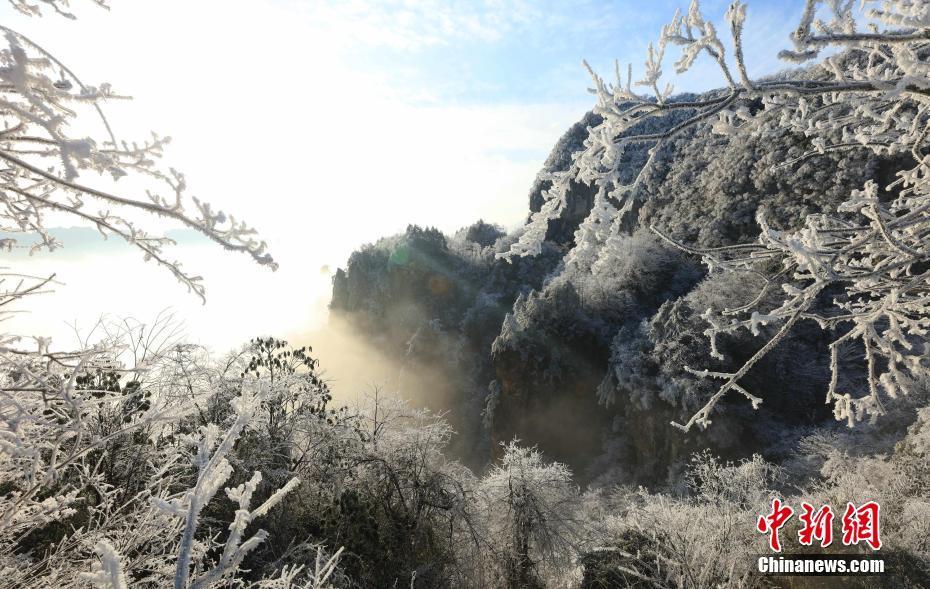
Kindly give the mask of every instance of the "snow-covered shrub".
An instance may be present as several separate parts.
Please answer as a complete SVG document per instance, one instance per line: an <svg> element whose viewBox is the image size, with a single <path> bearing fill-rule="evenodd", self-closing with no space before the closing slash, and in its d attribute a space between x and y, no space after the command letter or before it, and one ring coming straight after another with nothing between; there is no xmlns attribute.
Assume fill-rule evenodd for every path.
<svg viewBox="0 0 930 589"><path fill-rule="evenodd" d="M609 238L599 252L598 257L590 269L592 289L596 287L602 291L597 298L607 299L611 291L627 291L651 306L654 298L664 298L680 294L692 285L702 273L678 251L671 249L648 232L641 230L629 235L620 235ZM610 302L605 299L601 306L607 306ZM583 294L588 289L582 289Z"/></svg>
<svg viewBox="0 0 930 589"><path fill-rule="evenodd" d="M298 482L290 479L268 491L257 508L251 502L262 475L255 471L245 484L227 487L227 494L239 508L223 523L229 533L198 534L203 514L234 472L230 460L234 443L242 437L263 399L266 383L252 377L232 400L232 420L224 428L216 423L190 424L198 402L210 392L198 389L188 399L172 396L173 387L162 388L171 376L177 375L169 354L154 347L133 347L151 337L143 325L122 334L110 328L111 339L100 344L100 352L87 351L81 358L85 366L70 367L62 361L54 372L47 370L29 384L21 378L3 392L15 395L20 413L5 412L1 505L6 519L0 527L0 567L12 587L21 582L36 587L73 587L88 579L100 587L125 587L127 578L136 586L175 587L213 587L235 576L244 558L267 538L266 532L245 533L252 520L265 516ZM59 389L43 388L34 399L23 390L58 381ZM146 360L144 364L126 365L126 357ZM46 402L29 411L44 396ZM151 332L164 332L158 325Z"/></svg>
<svg viewBox="0 0 930 589"><path fill-rule="evenodd" d="M656 396L667 403L684 408L692 408L697 398L707 387L695 382L687 367L707 366L713 359L703 342L706 338L706 323L701 316L706 309L723 309L749 302L756 296L761 280L756 275L718 272L706 276L684 296L664 302L652 316L620 329L613 338L608 372L599 390L600 401L608 406L618 401L616 395L621 392L626 393L636 405L648 409ZM753 345L749 337L733 338L728 350L738 346Z"/></svg>
<svg viewBox="0 0 930 589"><path fill-rule="evenodd" d="M688 478L693 486L689 495L666 494L620 488L599 497L596 503L589 508L592 529L590 542L594 543L584 555L586 587L598 587L593 582L599 578L614 582L611 586L696 588L705 587L762 587L761 580L753 575L753 554L761 553L766 544L752 526L760 497L767 500L777 470L757 456L737 464L722 464L708 452L693 456Z"/></svg>
<svg viewBox="0 0 930 589"><path fill-rule="evenodd" d="M345 448L342 455L330 463L335 472L328 473L329 480L309 477L307 482L313 493L304 499L314 501L329 518L322 527L331 538L338 538L345 549L341 559L346 573L362 586L465 586L463 572L468 568L462 561L475 541L474 528L475 524L474 507L470 499L474 486L474 475L467 469L444 455L453 432L449 424L439 416L417 409L393 396L378 393L365 399L358 408L358 428L362 435L362 442ZM318 499L320 493L333 498L329 505Z"/></svg>
<svg viewBox="0 0 930 589"><path fill-rule="evenodd" d="M586 587L607 579L618 586L647 587L767 587L766 579L755 574L754 559L767 552L766 537L756 532L754 524L775 496L794 507L803 502L834 507L874 500L881 504L882 553L893 568L881 585L923 586L930 578L927 541L930 522L929 484L920 443L927 431L926 409L919 410L917 418L895 450L887 453L850 453L843 438L815 434L795 449L794 462L783 468L756 456L736 463L723 462L707 451L694 454L685 476L688 486L686 492L665 493L621 488L594 496L585 506L589 525L587 550L584 557ZM800 526L795 516L781 532L782 542L797 536ZM798 463L818 465L814 474L798 470ZM842 551L837 542L823 552Z"/></svg>

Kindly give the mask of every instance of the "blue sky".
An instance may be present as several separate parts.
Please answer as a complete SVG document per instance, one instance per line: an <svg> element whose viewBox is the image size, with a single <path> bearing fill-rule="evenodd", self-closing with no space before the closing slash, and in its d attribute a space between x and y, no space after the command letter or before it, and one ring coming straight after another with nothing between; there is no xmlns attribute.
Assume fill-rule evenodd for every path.
<svg viewBox="0 0 930 589"><path fill-rule="evenodd" d="M639 68L649 43L657 38L662 25L669 21L676 8L687 9L687 2L671 0L639 1L629 0L569 2L548 1L445 3L440 15L429 6L402 8L405 2L358 3L361 8L324 16L353 22L355 36L346 42L354 66L380 69L391 79L411 91L411 100L466 104L508 102L571 102L583 100L587 74L580 68L583 57L600 71L611 72L614 58ZM795 27L804 0L756 0L749 3L746 52L751 73L765 74L782 67L775 57L778 47L787 46L787 34ZM700 64L694 74L679 78L680 90L706 90L722 83L713 68ZM700 4L705 15L719 24L730 0L706 0ZM389 28L393 34L380 37L375 28ZM720 25L721 37L728 37ZM441 29L446 23L453 31Z"/></svg>
<svg viewBox="0 0 930 589"><path fill-rule="evenodd" d="M474 2L342 0L112 0L109 12L75 0L76 22L58 18L28 19L0 2L0 22L27 35L59 57L87 83L107 82L134 100L108 104L106 110L120 138L146 137L151 129L173 137L165 162L184 171L193 194L251 223L265 239L282 268L273 275L240 256L224 255L201 240L183 240L173 253L189 270L203 274L208 290L206 308L180 288L169 274L141 261L137 252L96 243L96 233L66 232L65 250L31 258L10 254L1 262L23 266L23 272L56 272L63 285L19 321L18 329L58 334L69 321L91 322L103 312L144 318L170 306L188 321L192 339L223 347L263 332L285 335L318 326L325 318L331 277L318 269L340 267L353 249L416 223L453 231L480 218L514 228L526 217L528 188L557 138L594 104L581 60L585 58L603 75L613 71L613 58L632 63L638 76L648 45L683 2L486 0ZM803 1L750 0L745 45L750 74L763 75L782 67L775 57L798 20ZM705 58L686 76L673 76L674 52L668 56L666 74L679 90L698 91L721 85L721 77ZM728 1L706 0L703 12L726 38L722 20ZM133 297L118 289L99 289L101 277L112 277L114 266ZM240 313L259 298L269 303L265 315ZM92 186L97 178L80 178Z"/></svg>

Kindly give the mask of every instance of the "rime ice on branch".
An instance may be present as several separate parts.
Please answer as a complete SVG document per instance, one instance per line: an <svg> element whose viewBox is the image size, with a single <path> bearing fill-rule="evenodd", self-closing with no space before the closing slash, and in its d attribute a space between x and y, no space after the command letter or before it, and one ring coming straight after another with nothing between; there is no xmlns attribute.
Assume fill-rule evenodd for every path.
<svg viewBox="0 0 930 589"><path fill-rule="evenodd" d="M685 14L677 13L648 51L644 77L634 84L652 89L652 98L634 93L631 67L611 85L591 70L601 125L591 128L583 149L575 154L570 169L553 175L547 201L505 257L538 253L548 221L557 217L565 206L569 182L573 179L598 186L592 210L575 235L576 246L568 261L619 233L638 200L648 198L640 184L667 141L691 126L705 123L718 133L769 134L785 128L808 137L813 149L781 166L787 175L796 163L833 151L868 150L877 155L910 158L887 186L869 182L833 211L808 216L803 228L776 232L759 213L760 236L756 242L711 250L689 247L652 228L660 237L702 257L712 271L751 272L766 278L763 291L740 307L706 315L712 355L719 357L715 338L744 329L761 336L765 325L768 341L742 367L731 373L691 370L694 374L723 382L705 405L684 424L673 424L685 431L710 425L713 408L727 393L735 390L757 406L763 401L742 387L739 382L760 359L774 349L799 321L813 321L831 333L831 378L826 397L837 418L850 424L885 413L883 398L907 393L909 380L927 373L927 329L930 323L930 160L927 150L930 117L930 4L905 0L864 1L860 15L854 2L808 0L797 28L791 36L794 48L779 55L790 62L805 62L833 49L819 64L826 74L816 79L789 74L755 82L748 77L742 49L747 6L736 0L724 14L734 48L732 58L695 0ZM685 73L703 53L718 66L728 86L693 102L671 101L672 87L660 88L663 61L669 44L682 48L675 70ZM849 347L857 347L864 360L864 390L840 376L839 355ZM649 145L649 159L631 183L620 182L624 152L634 145ZM683 109L689 118L661 132L632 132L634 125ZM763 310L762 300L780 293L780 306ZM762 108L753 113L744 105L747 99L758 101Z"/></svg>
<svg viewBox="0 0 930 589"><path fill-rule="evenodd" d="M0 51L0 231L8 233L36 233L41 239L31 250L52 250L62 246L46 231L45 216L54 212L94 226L105 236L116 235L142 251L146 260L153 260L173 273L187 288L203 299L204 289L200 278L183 270L180 263L167 257L164 247L174 243L169 237L148 231L136 221L114 212L112 208L138 211L162 217L199 231L226 249L247 253L258 263L276 269L276 264L266 250L266 243L255 238L255 231L233 216L213 209L210 204L187 194L184 174L157 164L170 138L155 135L139 143L119 139L104 115L103 106L107 100L124 99L107 84L85 85L68 67L29 38L0 25L5 45ZM92 187L94 176L117 188L126 176L137 179L139 186L128 190L130 194ZM86 124L95 115L102 137L76 136L70 131L78 121ZM25 14L38 14L39 6L16 0L12 4ZM47 1L42 3L65 15L66 2ZM6 238L1 245L7 249L17 246L15 238ZM141 189L141 197L132 193Z"/></svg>

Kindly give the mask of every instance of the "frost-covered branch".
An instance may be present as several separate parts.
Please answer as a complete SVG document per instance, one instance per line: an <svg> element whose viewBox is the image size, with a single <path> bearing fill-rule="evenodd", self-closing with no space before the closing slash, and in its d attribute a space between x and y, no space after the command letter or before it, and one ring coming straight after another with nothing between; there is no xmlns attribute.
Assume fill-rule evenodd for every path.
<svg viewBox="0 0 930 589"><path fill-rule="evenodd" d="M812 321L834 334L828 402L834 405L836 417L850 423L885 412L881 398L907 392L909 380L927 372L926 332L930 322L930 164L927 142L930 126L930 5L903 0L862 3L867 27L862 31L854 2L808 0L792 40L794 48L781 56L795 62L813 59L827 48L839 49L814 68L765 80L749 80L743 54L744 26L749 13L744 2L734 1L725 14L734 48L731 62L713 27L693 0L686 15L677 12L647 56L643 84L653 89L653 98L640 97L631 90L632 68L611 86L590 69L597 101L594 110L604 121L590 130L582 150L574 154L571 169L556 176L541 208L505 257L537 253L548 222L562 213L571 179L598 186L593 209L579 227L567 263L585 267L595 250L636 222L634 202L650 197L640 188L665 140L697 125L710 125L714 133L765 136L786 131L808 138L811 147L801 156L778 166L787 173L795 164L836 150L861 149L902 162L909 156L912 163L896 170L896 179L884 187L870 181L834 210L808 216L803 227L790 231L774 231L760 215L761 234L756 243L709 250L681 244L653 228L664 240L703 258L711 270L749 272L763 277L765 287L754 299L722 312L705 312L712 356L721 359L717 338L743 330L762 336L764 326L778 326L765 343L738 371L724 374L724 383L681 429L709 425L711 412L728 391L738 391L757 405L761 401L739 385L740 379L800 321ZM703 53L719 67L728 87L697 100L677 101L658 89L666 50L671 44L682 47L676 71L687 71ZM856 378L840 376L839 349L859 345L866 392L856 393ZM651 146L646 164L636 171L633 183L619 181L629 159L625 154L637 143ZM669 126L649 122L677 113L686 115ZM781 305L773 309L762 305L772 296L781 296Z"/></svg>
<svg viewBox="0 0 930 589"><path fill-rule="evenodd" d="M100 558L99 562L92 573L85 573L80 576L91 583L96 589L127 589L128 587L122 568L120 556L112 544L105 540L98 542L95 551Z"/></svg>
<svg viewBox="0 0 930 589"><path fill-rule="evenodd" d="M28 0L9 0L11 5L18 11L27 16L42 16L42 8L48 8L59 15L71 19L76 18L74 14L69 11L69 0L32 0L38 3L32 3ZM106 0L89 0L103 8L110 8Z"/></svg>
<svg viewBox="0 0 930 589"><path fill-rule="evenodd" d="M180 518L184 521L183 532L179 546L174 583L176 589L198 589L210 587L224 577L235 572L245 556L267 538L267 532L260 530L247 539L243 540L246 528L252 520L265 514L299 483L298 479L292 479L256 509L250 510L252 496L261 480L261 473L256 472L248 482L235 488L227 488L226 493L238 506L219 560L205 572L191 578L191 568L195 538L202 510L211 500L232 473L232 467L226 457L260 405L258 395L234 400L233 407L238 417L221 438L215 424L207 425L196 442L197 450L194 461L198 474L195 486L180 497L169 501L155 499L155 505L167 514Z"/></svg>
<svg viewBox="0 0 930 589"><path fill-rule="evenodd" d="M103 112L105 101L123 99L107 83L92 87L83 83L62 63L29 38L0 25L6 46L0 50L0 230L11 234L34 233L41 238L31 250L54 250L62 245L46 231L46 215L51 212L61 213L95 226L103 236L115 235L143 251L144 256L171 271L187 288L203 299L204 289L199 277L182 270L180 263L167 257L164 247L175 243L163 235L150 234L137 219L138 213L118 214L111 211L112 207L166 218L203 234L227 250L246 253L258 263L276 269L276 264L250 226L188 194L184 174L157 164L170 138L154 135L145 142L118 141ZM90 121L96 117L104 137L74 136L70 131L76 121ZM18 9L37 14L39 7L23 2L13 2ZM142 197L125 196L117 187L135 181L128 193L142 192ZM60 11L66 2L48 1L44 3ZM10 248L18 245L15 238L6 238L4 246Z"/></svg>

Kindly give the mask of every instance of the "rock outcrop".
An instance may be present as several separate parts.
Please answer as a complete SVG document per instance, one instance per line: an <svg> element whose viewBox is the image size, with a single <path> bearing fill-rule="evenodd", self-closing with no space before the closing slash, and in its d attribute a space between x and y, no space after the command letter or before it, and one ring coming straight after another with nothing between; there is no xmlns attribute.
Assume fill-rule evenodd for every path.
<svg viewBox="0 0 930 589"><path fill-rule="evenodd" d="M455 418L473 437L466 451L494 457L497 444L518 437L524 444L537 444L549 457L568 463L584 478L598 477L637 484L674 484L691 451L709 445L723 456L740 457L754 451L777 453L799 429L831 418L820 397L827 374L825 368L826 341L818 329L798 329L780 353L755 367L746 380L766 402L749 420L746 403L725 402L710 432L684 434L668 425L693 413L711 385L685 372L684 366L731 369L761 345L761 338L736 338L723 342L728 361L711 359L700 314L709 306L746 302L757 292L751 278L707 274L698 259L659 242L645 227L652 224L685 243L713 247L752 241L759 231L755 218L760 210L774 227L795 228L806 215L832 207L869 179L885 180L892 163L850 152L806 159L787 171L775 167L810 150L807 138L787 132L764 141L748 135L715 136L708 123L693 127L665 146L643 179L635 214L626 230L593 254L599 262L584 268L567 262L579 226L592 208L594 189L574 181L561 216L550 223L542 254L509 261L495 258L517 238L480 223L449 237L416 228L358 251L336 276L332 308L391 344L401 363L417 362L417 354L438 354L456 393L442 408L471 414ZM590 112L560 138L529 194L529 213L538 211L547 198L545 173L570 169L572 153L580 148L598 117ZM633 178L645 161L645 149L630 151L626 178ZM644 128L654 129L677 124L687 113L679 111L673 116L644 122ZM409 345L427 329L446 343L418 347Z"/></svg>

